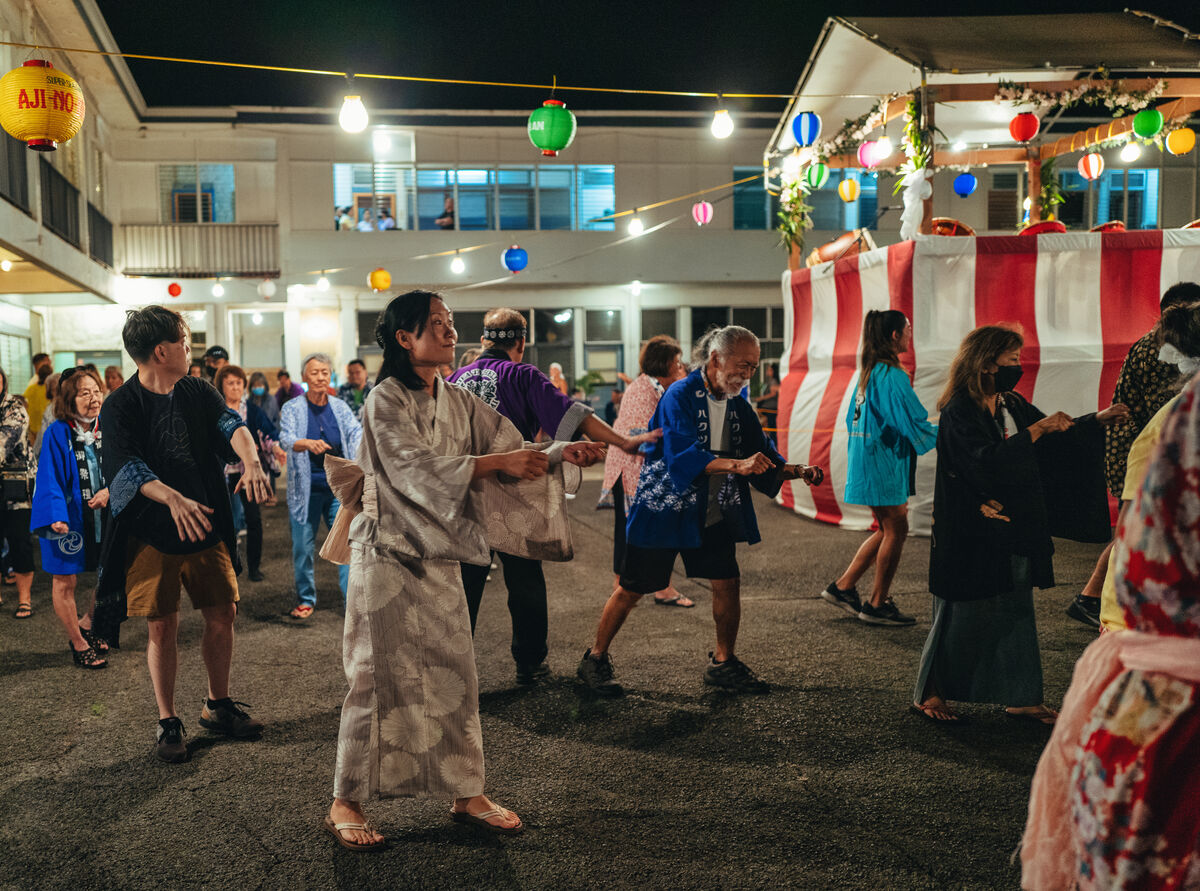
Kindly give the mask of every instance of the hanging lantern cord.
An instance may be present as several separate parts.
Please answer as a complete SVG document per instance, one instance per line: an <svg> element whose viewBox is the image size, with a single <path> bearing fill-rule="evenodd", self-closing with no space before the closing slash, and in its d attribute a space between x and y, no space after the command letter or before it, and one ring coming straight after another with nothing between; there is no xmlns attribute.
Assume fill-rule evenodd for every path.
<svg viewBox="0 0 1200 891"><path fill-rule="evenodd" d="M557 85L557 76L556 74L552 76L552 80L551 97L549 98L554 98Z"/></svg>

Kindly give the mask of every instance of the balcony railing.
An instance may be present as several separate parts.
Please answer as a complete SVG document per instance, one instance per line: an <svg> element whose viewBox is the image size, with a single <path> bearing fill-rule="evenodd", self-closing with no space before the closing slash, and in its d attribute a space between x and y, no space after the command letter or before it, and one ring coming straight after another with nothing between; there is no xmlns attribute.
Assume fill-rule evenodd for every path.
<svg viewBox="0 0 1200 891"><path fill-rule="evenodd" d="M76 247L80 247L79 190L43 158L40 165L42 222L45 227Z"/></svg>
<svg viewBox="0 0 1200 891"><path fill-rule="evenodd" d="M91 258L111 268L114 264L113 239L113 227L111 222L93 205L89 201L88 206L89 252Z"/></svg>
<svg viewBox="0 0 1200 891"><path fill-rule="evenodd" d="M155 225L130 224L122 226L124 254L123 272L127 275L165 275L185 277L247 276L271 277L279 274L278 226L274 223L247 224L203 223L179 223Z"/></svg>
<svg viewBox="0 0 1200 891"><path fill-rule="evenodd" d="M26 146L5 132L0 132L0 195L28 213L30 209L26 152Z"/></svg>

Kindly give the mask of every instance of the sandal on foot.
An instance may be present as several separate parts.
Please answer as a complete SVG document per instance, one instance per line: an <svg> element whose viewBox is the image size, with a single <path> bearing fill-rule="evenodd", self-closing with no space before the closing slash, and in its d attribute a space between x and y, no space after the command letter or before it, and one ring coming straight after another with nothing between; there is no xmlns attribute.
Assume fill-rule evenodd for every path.
<svg viewBox="0 0 1200 891"><path fill-rule="evenodd" d="M340 845L350 850L361 852L374 852L384 850L387 846L387 840L382 838L379 842L368 843L360 843L351 841L342 835L343 830L355 830L367 832L372 832L368 822L344 822L334 823L330 817L326 816L323 820L322 824L325 829L334 836Z"/></svg>
<svg viewBox="0 0 1200 891"><path fill-rule="evenodd" d="M963 724L968 723L964 717L952 711L947 707L928 706L923 704L911 703L909 710L926 720L936 724ZM939 717L936 712L942 712L949 717Z"/></svg>
<svg viewBox="0 0 1200 891"><path fill-rule="evenodd" d="M1019 720L1029 721L1047 726L1052 726L1055 724L1058 714L1042 704L1032 711L1024 712L1016 712L1006 709L1005 713L1011 718Z"/></svg>
<svg viewBox="0 0 1200 891"><path fill-rule="evenodd" d="M451 809L451 819L456 822L478 826L493 832L504 835L516 835L522 833L525 827L518 817L518 823L511 827L505 827L489 821L493 818L502 818L507 814L516 815L504 808L496 807L477 815L473 815L466 811L459 811Z"/></svg>
<svg viewBox="0 0 1200 891"><path fill-rule="evenodd" d="M14 613L14 617L18 619L28 619L33 613L31 604L23 603L18 605Z"/></svg>
<svg viewBox="0 0 1200 891"><path fill-rule="evenodd" d="M677 594L675 597L662 599L655 597L654 601L657 605L687 608L695 607L695 602L681 594Z"/></svg>
<svg viewBox="0 0 1200 891"><path fill-rule="evenodd" d="M102 669L107 667L107 662L99 656L95 649L91 645L81 651L76 650L69 642L69 649L75 665L85 669Z"/></svg>
<svg viewBox="0 0 1200 891"><path fill-rule="evenodd" d="M110 647L107 641L95 634L92 629L86 629L80 626L79 630L85 641L99 654L105 654L109 652Z"/></svg>
<svg viewBox="0 0 1200 891"><path fill-rule="evenodd" d="M313 607L304 603L293 608L288 615L294 619L304 620L310 618L314 611Z"/></svg>

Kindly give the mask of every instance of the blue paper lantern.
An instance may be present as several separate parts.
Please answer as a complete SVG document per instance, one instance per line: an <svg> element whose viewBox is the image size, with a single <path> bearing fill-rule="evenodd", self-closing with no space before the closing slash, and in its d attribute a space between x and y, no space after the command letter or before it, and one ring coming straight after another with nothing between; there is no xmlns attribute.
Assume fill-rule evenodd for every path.
<svg viewBox="0 0 1200 891"><path fill-rule="evenodd" d="M955 193L961 197L967 197L975 191L978 185L978 180L974 175L968 172L964 172L957 176L953 183L953 189Z"/></svg>
<svg viewBox="0 0 1200 891"><path fill-rule="evenodd" d="M518 273L526 267L528 263L528 255L525 250L516 245L512 245L502 253L501 261L504 268L514 274Z"/></svg>
<svg viewBox="0 0 1200 891"><path fill-rule="evenodd" d="M792 129L795 140L798 145L804 147L811 146L817 139L821 130L821 118L813 112L805 111L796 115L792 122Z"/></svg>

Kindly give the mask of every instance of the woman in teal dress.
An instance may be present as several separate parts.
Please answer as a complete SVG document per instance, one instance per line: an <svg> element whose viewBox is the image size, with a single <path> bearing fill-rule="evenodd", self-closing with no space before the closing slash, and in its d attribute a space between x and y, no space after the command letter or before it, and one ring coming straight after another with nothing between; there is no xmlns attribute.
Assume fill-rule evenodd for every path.
<svg viewBox="0 0 1200 891"><path fill-rule="evenodd" d="M864 318L860 378L845 420L849 431L848 463L844 503L870 506L878 527L860 547L845 572L821 593L822 599L857 616L860 621L876 625L913 625L916 619L899 611L889 592L908 532L907 498L915 492L916 457L931 450L937 442L937 428L927 420L927 414L897 358L911 348L912 327L906 316L897 310L871 311ZM870 599L862 601L855 585L873 563L877 566Z"/></svg>

